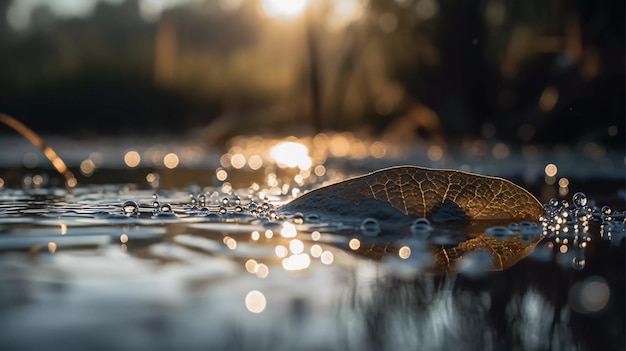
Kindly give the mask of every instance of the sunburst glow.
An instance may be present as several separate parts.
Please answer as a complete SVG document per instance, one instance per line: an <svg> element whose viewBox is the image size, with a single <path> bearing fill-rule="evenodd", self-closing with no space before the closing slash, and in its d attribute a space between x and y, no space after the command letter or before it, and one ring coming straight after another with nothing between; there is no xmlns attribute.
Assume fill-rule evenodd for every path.
<svg viewBox="0 0 626 351"><path fill-rule="evenodd" d="M262 9L265 14L270 17L288 17L292 18L297 16L304 12L308 4L308 0L263 0L262 5Z"/></svg>
<svg viewBox="0 0 626 351"><path fill-rule="evenodd" d="M293 168L297 167L303 170L309 169L312 165L312 161L308 153L308 148L303 144L295 142L280 142L271 149L270 154L279 166Z"/></svg>

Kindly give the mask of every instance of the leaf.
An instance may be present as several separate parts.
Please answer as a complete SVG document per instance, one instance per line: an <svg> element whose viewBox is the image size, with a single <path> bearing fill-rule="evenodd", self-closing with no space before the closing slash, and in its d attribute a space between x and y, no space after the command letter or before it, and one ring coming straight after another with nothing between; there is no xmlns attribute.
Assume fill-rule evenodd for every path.
<svg viewBox="0 0 626 351"><path fill-rule="evenodd" d="M543 208L540 202L526 190L505 179L480 175L454 170L442 170L411 166L400 166L380 170L314 190L281 207L280 212L311 212L329 216L354 217L360 218L371 217L390 222L405 222L417 217L424 217L438 223L464 219L477 220L504 219L527 220L537 220L543 213Z"/></svg>

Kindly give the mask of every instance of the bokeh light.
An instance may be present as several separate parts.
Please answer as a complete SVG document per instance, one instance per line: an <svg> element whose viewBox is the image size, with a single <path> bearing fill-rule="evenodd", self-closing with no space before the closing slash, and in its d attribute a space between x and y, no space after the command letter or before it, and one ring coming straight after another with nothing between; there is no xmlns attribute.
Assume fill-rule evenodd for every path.
<svg viewBox="0 0 626 351"><path fill-rule="evenodd" d="M323 251L320 257L321 262L324 264L329 265L333 263L334 259L334 255L332 252L328 251Z"/></svg>
<svg viewBox="0 0 626 351"><path fill-rule="evenodd" d="M260 313L264 311L267 305L267 302L264 294L256 290L252 290L246 295L245 300L245 305L247 310L253 313Z"/></svg>
<svg viewBox="0 0 626 351"><path fill-rule="evenodd" d="M558 170L556 165L551 163L547 165L546 164L545 171L546 176L551 177L557 176L556 175Z"/></svg>
<svg viewBox="0 0 626 351"><path fill-rule="evenodd" d="M310 265L310 259L309 255L305 253L300 253L302 254L292 255L283 259L282 264L283 268L288 271L301 270L308 268Z"/></svg>
<svg viewBox="0 0 626 351"><path fill-rule="evenodd" d="M297 232L296 227L292 224L288 222L284 222L280 233L282 237L287 238L292 238L296 236Z"/></svg>
<svg viewBox="0 0 626 351"><path fill-rule="evenodd" d="M125 165L132 168L136 167L140 164L141 158L138 152L134 150L130 150L125 153L124 158Z"/></svg>
<svg viewBox="0 0 626 351"><path fill-rule="evenodd" d="M400 248L398 254L400 258L405 259L409 258L411 254L411 250L408 246L404 246Z"/></svg>
<svg viewBox="0 0 626 351"><path fill-rule="evenodd" d="M172 169L176 168L179 164L179 158L177 154L173 153L169 153L164 156L163 161L164 166L170 169Z"/></svg>
<svg viewBox="0 0 626 351"><path fill-rule="evenodd" d="M354 238L349 241L349 247L353 250L357 250L359 249L361 244L359 239Z"/></svg>

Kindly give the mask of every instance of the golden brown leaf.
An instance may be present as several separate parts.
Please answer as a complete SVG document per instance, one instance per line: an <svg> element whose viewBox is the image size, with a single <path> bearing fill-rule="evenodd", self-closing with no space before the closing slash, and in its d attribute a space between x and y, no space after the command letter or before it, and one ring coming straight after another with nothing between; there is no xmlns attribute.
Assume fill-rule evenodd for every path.
<svg viewBox="0 0 626 351"><path fill-rule="evenodd" d="M442 170L411 166L400 166L384 169L314 190L287 204L281 208L281 212L313 212L337 216L372 217L390 221L419 217L428 218L437 222L465 219L479 220L496 219L537 220L544 210L540 202L526 190L505 179L480 175L454 170Z"/></svg>

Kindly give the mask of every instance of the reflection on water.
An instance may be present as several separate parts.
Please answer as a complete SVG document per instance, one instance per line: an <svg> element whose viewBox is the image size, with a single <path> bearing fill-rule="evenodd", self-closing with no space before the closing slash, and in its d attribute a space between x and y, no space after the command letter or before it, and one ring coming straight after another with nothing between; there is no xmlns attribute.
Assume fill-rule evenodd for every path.
<svg viewBox="0 0 626 351"><path fill-rule="evenodd" d="M623 212L592 207L577 194L572 204L547 203L545 216L540 223L481 222L439 226L420 218L406 227L389 227L384 223L362 225L363 220L326 223L308 213L285 216L275 210L284 198L261 196L256 192L222 193L216 189L158 192L135 190L131 187L104 186L97 189L80 187L71 193L56 189L32 193L8 188L0 192L0 349L36 349L70 343L65 349L86 349L97 345L104 349L227 349L426 350L591 349L595 344L618 350L624 348L624 245ZM369 227L378 225L378 233L370 236Z"/></svg>

